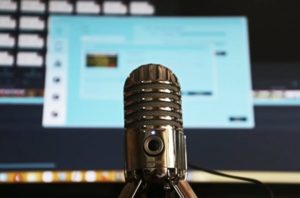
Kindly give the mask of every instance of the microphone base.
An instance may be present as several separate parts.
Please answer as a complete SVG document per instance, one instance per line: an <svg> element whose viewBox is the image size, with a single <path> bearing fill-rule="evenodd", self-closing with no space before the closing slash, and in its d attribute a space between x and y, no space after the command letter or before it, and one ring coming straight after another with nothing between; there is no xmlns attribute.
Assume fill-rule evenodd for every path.
<svg viewBox="0 0 300 198"><path fill-rule="evenodd" d="M119 198L131 198L138 197L140 198L155 197L150 195L152 191L151 187L156 186L159 184L148 183L142 180L138 180L138 181L127 182L120 195L119 194ZM197 196L194 192L189 184L186 180L180 180L175 184L174 182L170 181L160 185L161 189L164 189L165 193L164 194L165 198L173 198L177 197L182 198L197 198ZM157 197L157 195L154 196Z"/></svg>

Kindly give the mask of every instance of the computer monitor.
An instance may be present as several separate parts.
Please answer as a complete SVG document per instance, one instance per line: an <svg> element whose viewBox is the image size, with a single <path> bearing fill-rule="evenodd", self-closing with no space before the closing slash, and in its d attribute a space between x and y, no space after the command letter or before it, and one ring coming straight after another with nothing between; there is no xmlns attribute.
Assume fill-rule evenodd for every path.
<svg viewBox="0 0 300 198"><path fill-rule="evenodd" d="M299 182L299 166L300 162L297 158L299 132L300 102L299 56L297 54L297 47L300 43L297 16L297 1L263 4L254 2L226 1L219 2L205 1L176 1L167 4L163 2L67 1L5 1L0 1L0 113L0 182L107 182L124 181L123 170L122 86L123 81L132 69L144 63L155 61L170 67L182 82L183 108L184 123L188 146L188 158L190 163L208 168L226 171L257 178L267 182ZM188 178L191 181L224 181L196 171L191 171ZM279 16L277 11L285 7L286 15ZM103 82L113 84L113 89L107 89ZM197 111L193 111L193 106L199 103ZM276 179L279 173L288 175ZM188 63L185 70L179 66ZM268 15L260 9L264 8L268 10ZM46 75L46 90L44 99L45 77ZM151 37L156 42L148 42ZM75 81L65 81L69 77ZM199 75L188 72L197 71ZM104 91L92 91L100 88ZM117 108L111 113L110 108ZM56 54L58 49L64 50Z"/></svg>

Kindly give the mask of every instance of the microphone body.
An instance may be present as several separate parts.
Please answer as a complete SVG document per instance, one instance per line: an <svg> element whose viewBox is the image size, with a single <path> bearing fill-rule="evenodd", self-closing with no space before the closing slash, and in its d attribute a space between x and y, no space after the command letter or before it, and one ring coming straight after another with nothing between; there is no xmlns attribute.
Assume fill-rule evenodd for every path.
<svg viewBox="0 0 300 198"><path fill-rule="evenodd" d="M182 121L180 85L177 78L171 70L161 65L152 64L143 65L131 72L124 85L125 135L125 176L127 184L119 197L134 197L140 188L145 191L149 185L157 184L163 186L167 193L175 190L179 197L196 197L186 180L187 172L186 145L186 138L183 132Z"/></svg>

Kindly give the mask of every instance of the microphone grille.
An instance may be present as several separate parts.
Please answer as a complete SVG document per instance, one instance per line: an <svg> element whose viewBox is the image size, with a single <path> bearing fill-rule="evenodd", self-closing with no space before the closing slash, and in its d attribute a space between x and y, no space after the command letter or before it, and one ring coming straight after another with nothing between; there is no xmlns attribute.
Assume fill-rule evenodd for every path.
<svg viewBox="0 0 300 198"><path fill-rule="evenodd" d="M148 65L143 65L132 71L126 80L124 88L125 120L125 128L132 127L137 128L155 128L160 126L169 125L182 130L181 96L180 89L180 85L177 78L170 69L158 64L146 64Z"/></svg>

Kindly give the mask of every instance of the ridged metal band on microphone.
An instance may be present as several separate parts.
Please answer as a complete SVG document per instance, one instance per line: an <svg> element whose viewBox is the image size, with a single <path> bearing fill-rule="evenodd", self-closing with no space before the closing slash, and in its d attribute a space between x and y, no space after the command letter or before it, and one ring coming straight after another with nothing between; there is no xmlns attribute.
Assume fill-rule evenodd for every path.
<svg viewBox="0 0 300 198"><path fill-rule="evenodd" d="M181 99L180 86L176 76L167 68L161 65L153 64L149 64L147 65L143 65L133 71L127 79L125 83L124 91L125 117L125 128L135 127L142 128L153 128L164 125L170 125L180 130L182 126Z"/></svg>

